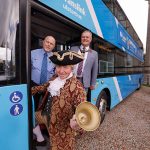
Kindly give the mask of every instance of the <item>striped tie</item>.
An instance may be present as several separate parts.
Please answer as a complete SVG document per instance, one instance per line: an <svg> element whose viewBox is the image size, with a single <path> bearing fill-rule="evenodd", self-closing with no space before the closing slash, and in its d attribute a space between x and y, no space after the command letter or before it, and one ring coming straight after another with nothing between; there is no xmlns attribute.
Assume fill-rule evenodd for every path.
<svg viewBox="0 0 150 150"><path fill-rule="evenodd" d="M83 61L81 61L78 65L77 73L77 77L81 77L83 65Z"/></svg>
<svg viewBox="0 0 150 150"><path fill-rule="evenodd" d="M41 70L40 83L41 84L45 83L47 80L47 53L44 53L44 57L43 58Z"/></svg>
<svg viewBox="0 0 150 150"><path fill-rule="evenodd" d="M82 77L82 73L83 65L83 61L81 61L78 65L77 73L77 77ZM83 50L80 50L84 58L85 51L85 48L81 49Z"/></svg>

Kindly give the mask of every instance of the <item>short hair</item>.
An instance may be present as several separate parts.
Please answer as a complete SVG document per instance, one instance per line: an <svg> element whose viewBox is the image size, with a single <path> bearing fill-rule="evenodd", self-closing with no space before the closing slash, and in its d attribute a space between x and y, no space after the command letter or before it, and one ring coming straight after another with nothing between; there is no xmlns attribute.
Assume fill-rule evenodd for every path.
<svg viewBox="0 0 150 150"><path fill-rule="evenodd" d="M90 33L92 37L92 32L89 30L84 30L81 34L81 35L86 32Z"/></svg>

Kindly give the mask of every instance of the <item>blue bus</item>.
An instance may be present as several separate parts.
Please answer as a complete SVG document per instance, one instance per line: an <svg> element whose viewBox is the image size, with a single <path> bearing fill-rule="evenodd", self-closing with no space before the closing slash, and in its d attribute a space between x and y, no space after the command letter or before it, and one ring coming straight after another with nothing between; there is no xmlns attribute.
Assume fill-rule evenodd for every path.
<svg viewBox="0 0 150 150"><path fill-rule="evenodd" d="M34 112L30 90L31 68L30 57L31 49L33 49L41 47L43 38L47 35L51 35L55 37L57 41L56 50L69 49L71 46L80 44L80 36L82 31L89 30L93 33L93 39L91 47L98 52L99 58L99 66L96 87L90 94L91 102L98 107L102 115L103 120L108 109L109 111L129 95L141 86L143 79L142 67L143 61L143 53L142 44L140 40L129 21L117 2L113 3L107 0L25 0L0 0L1 3L0 8L1 11L0 16L0 107L0 149L11 150L32 150L32 138L33 118ZM114 12L114 8L118 8L118 13Z"/></svg>

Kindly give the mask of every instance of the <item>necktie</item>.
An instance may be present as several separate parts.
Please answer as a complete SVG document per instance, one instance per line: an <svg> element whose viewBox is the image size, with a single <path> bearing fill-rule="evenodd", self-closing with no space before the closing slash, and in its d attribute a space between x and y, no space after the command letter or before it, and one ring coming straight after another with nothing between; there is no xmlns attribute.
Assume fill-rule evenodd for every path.
<svg viewBox="0 0 150 150"><path fill-rule="evenodd" d="M41 84L45 83L47 80L47 53L44 53L44 56L42 62L41 70L40 83Z"/></svg>
<svg viewBox="0 0 150 150"><path fill-rule="evenodd" d="M80 50L83 55L85 52L85 48L81 49L83 50Z"/></svg>
<svg viewBox="0 0 150 150"><path fill-rule="evenodd" d="M83 61L81 61L78 65L77 73L77 77L82 77L82 73L83 65ZM81 49L83 50L80 50L84 58L85 51L85 48Z"/></svg>

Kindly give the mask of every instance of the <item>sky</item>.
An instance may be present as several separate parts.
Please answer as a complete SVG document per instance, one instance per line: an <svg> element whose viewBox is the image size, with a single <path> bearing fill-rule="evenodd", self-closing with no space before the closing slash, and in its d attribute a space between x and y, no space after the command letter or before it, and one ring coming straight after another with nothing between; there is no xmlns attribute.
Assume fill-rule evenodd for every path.
<svg viewBox="0 0 150 150"><path fill-rule="evenodd" d="M145 53L146 47L147 30L148 12L148 2L145 0L118 0L119 3L127 16L135 30L142 42L143 43L144 51Z"/></svg>

